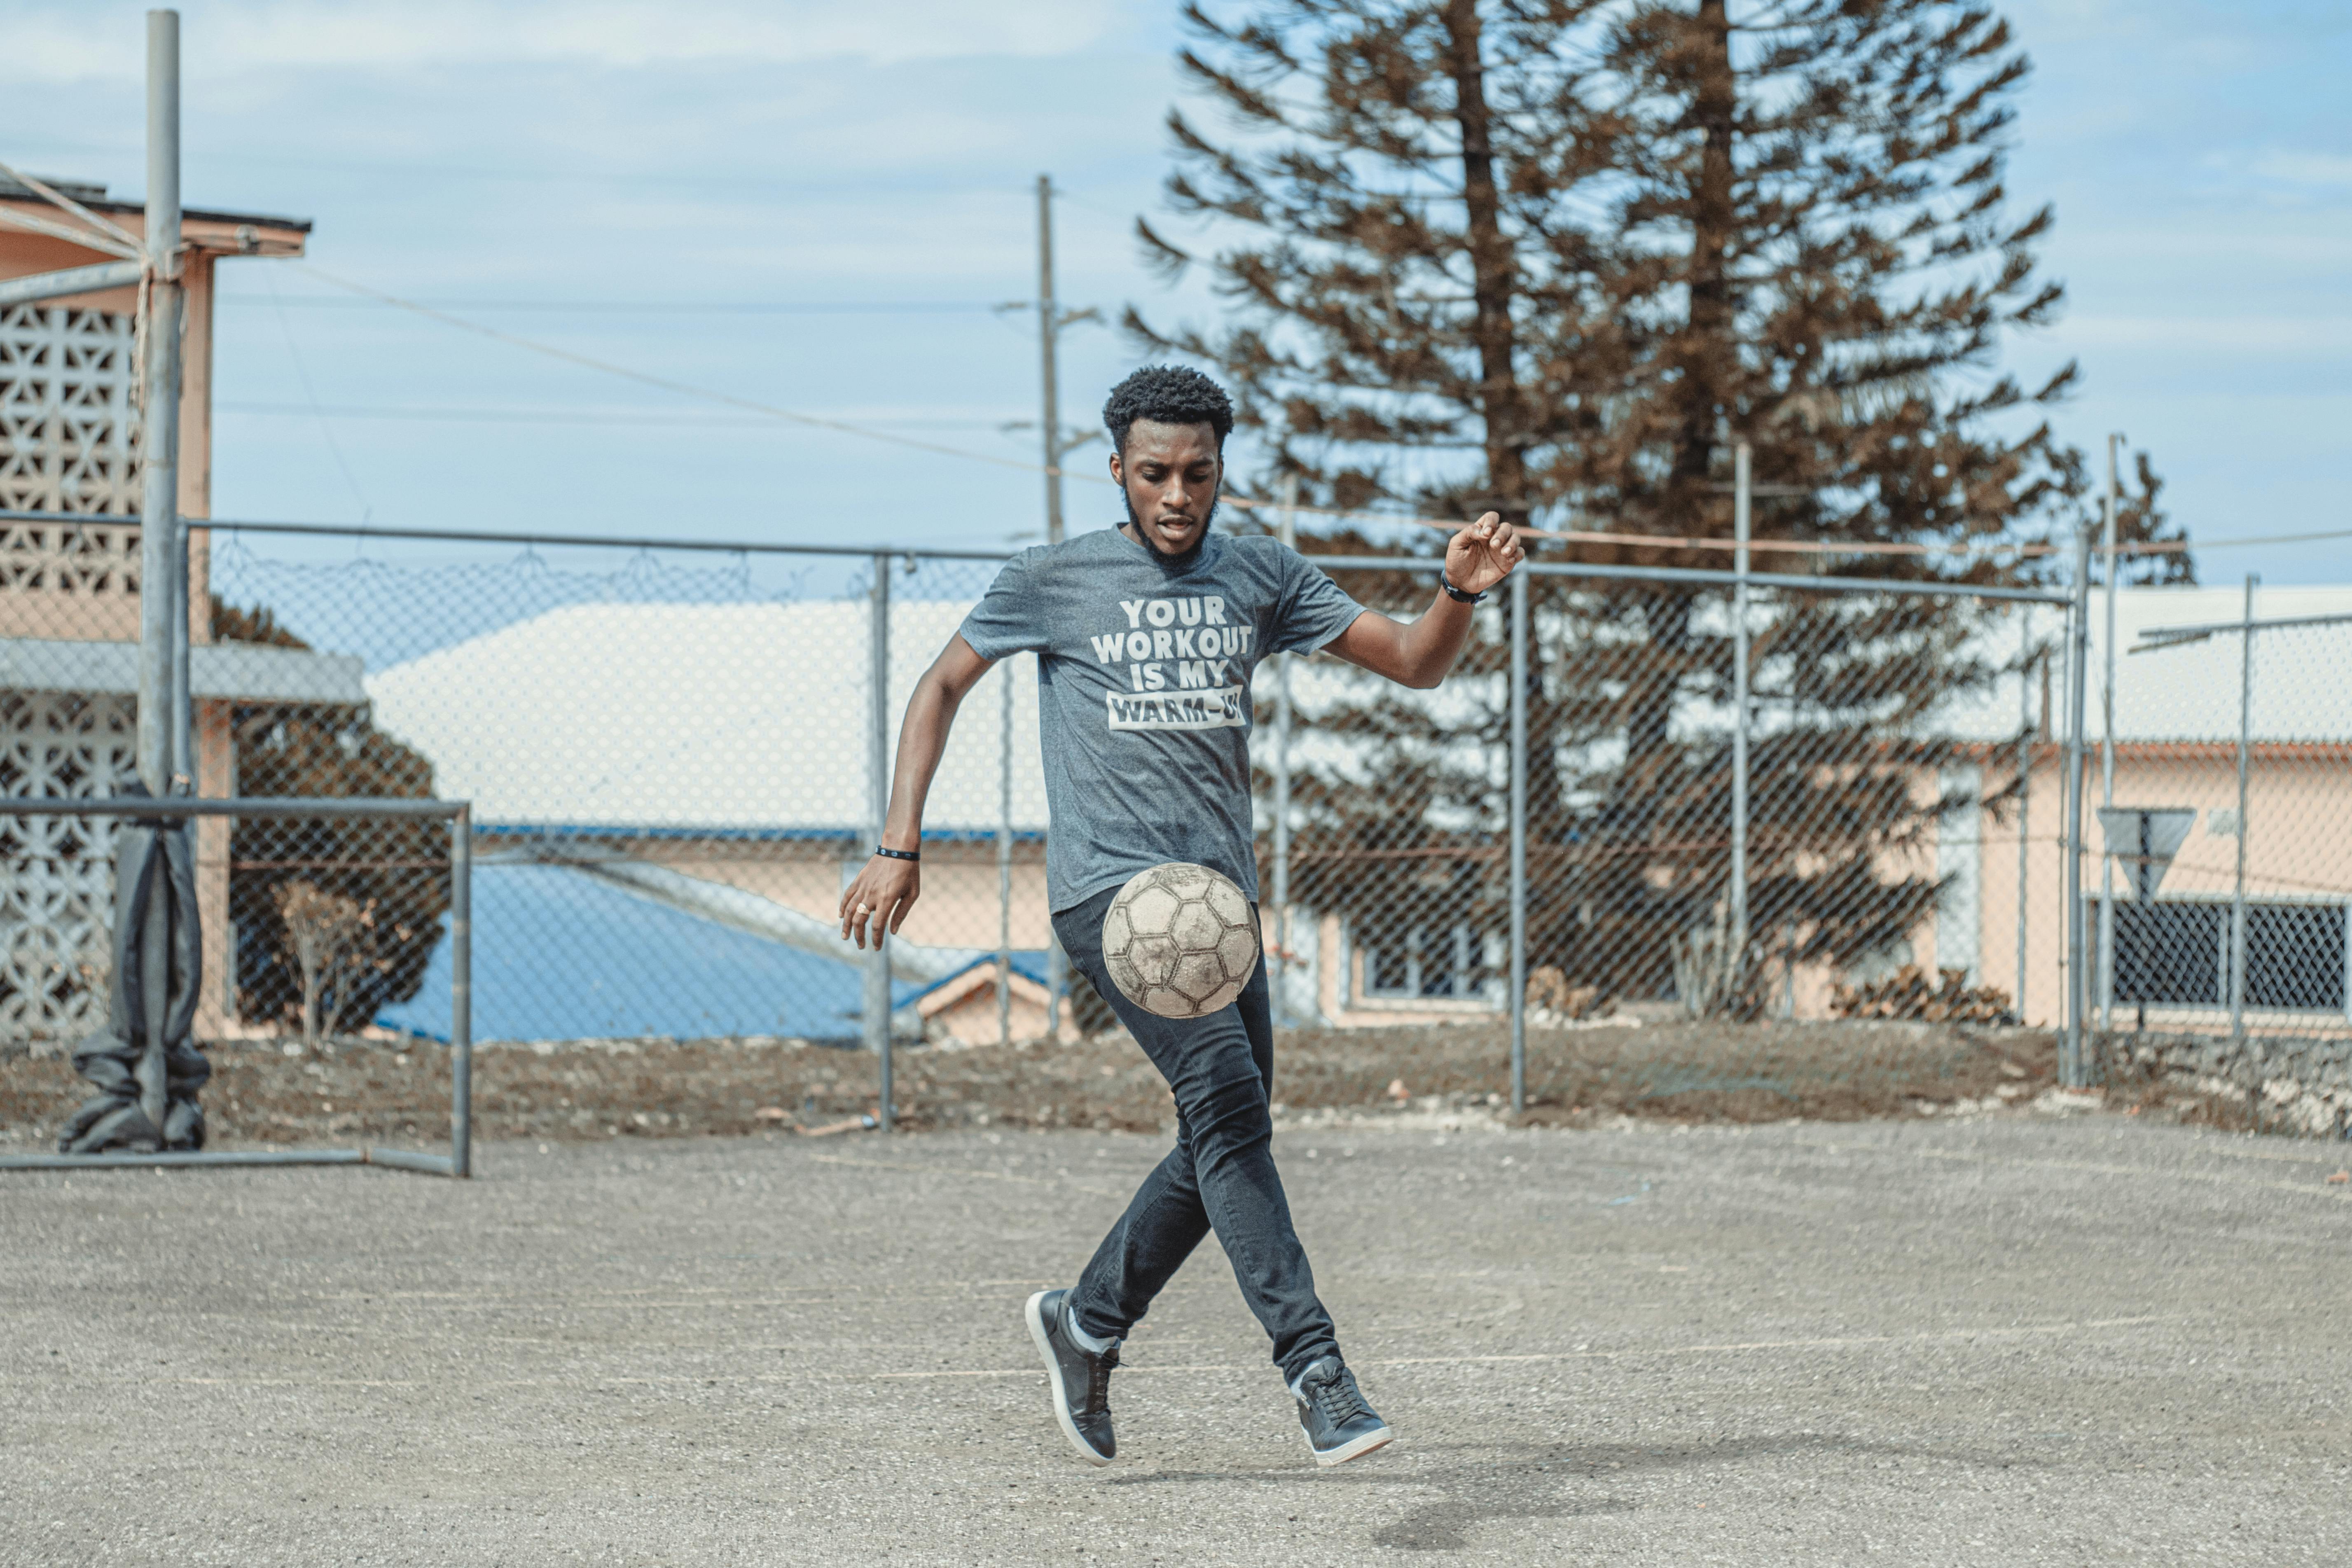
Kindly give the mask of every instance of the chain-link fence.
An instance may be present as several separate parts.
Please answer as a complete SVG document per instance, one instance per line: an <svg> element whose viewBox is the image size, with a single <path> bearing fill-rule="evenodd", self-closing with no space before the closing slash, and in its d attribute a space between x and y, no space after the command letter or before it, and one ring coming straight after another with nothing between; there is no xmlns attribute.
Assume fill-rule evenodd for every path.
<svg viewBox="0 0 2352 1568"><path fill-rule="evenodd" d="M1706 1091L1805 1103L1797 1080L1897 1072L1885 1025L2063 1026L2073 989L2107 1028L2227 1038L2232 1014L2250 1037L2326 1034L2345 1017L2347 887L2333 787L2352 734L2324 677L2340 626L2259 628L2241 806L2235 629L2122 657L2114 784L2106 784L2095 673L2084 761L2086 963L2071 968L2066 903L2067 608L2059 596L1542 564L1524 577L1525 744L1515 780L1510 595L1488 604L1456 674L1434 692L1406 692L1328 658L1269 660L1258 672L1259 852L1278 1006L1286 1025L1438 1055L1507 1034L1523 996L1531 1105L1609 1100L1577 1075L1646 1061L1610 1103ZM879 975L838 936L838 894L872 847L881 779L908 692L996 572L995 560L250 530L200 541L191 660L198 790L205 795L437 796L474 803L476 1034L487 1042L633 1038L877 1042L881 983L893 1038L948 1045L1072 1037L1108 1021L1084 986L1064 994L1049 943L1034 665L1024 657L991 674L965 701L925 818L924 898ZM448 938L429 847L401 824L253 822L198 828L208 947L205 1037L448 1034ZM130 777L135 687L135 531L109 521L13 524L2 787L18 795L110 795ZM103 948L110 874L104 825L64 819L17 830L0 973L0 1027L11 1039L72 1039L90 1026L86 954ZM2131 896L2138 858L2109 863L2120 898L2101 900L2095 808L2193 806L2199 822L2153 899ZM1433 562L1325 560L1366 605L1417 615ZM2134 591L2127 628L2228 620L2177 595ZM303 921L366 933L340 967L305 969ZM1462 1071L1507 1086L1503 1044ZM1514 880L1514 784L1526 800ZM2249 853L2241 921L2234 855Z"/></svg>
<svg viewBox="0 0 2352 1568"><path fill-rule="evenodd" d="M0 862L10 867L12 894L45 890L78 927L39 920L32 899L12 898L9 953L17 1014L71 1021L18 1037L30 1045L69 1042L81 1083L68 1096L52 1081L61 1153L110 1161L124 1146L183 1162L374 1163L466 1176L470 1152L469 854L465 806L434 799L153 799L129 783L122 789L0 799ZM362 1128L348 1092L342 1116L305 1074L270 1058L329 1055L391 997L418 994L427 952L440 955L436 1004L451 1028L438 1042L412 1038L370 1070L366 1130L394 1145L326 1151L201 1152L215 1125L244 1142L299 1142L314 1122L331 1134ZM242 967L236 926L195 918L202 905L233 903L236 879L261 873L246 901L268 900L278 942L259 943L267 968ZM224 1054L221 1021L276 1002L286 1042ZM55 1163L51 1156L0 1152L0 1167ZM25 1129L0 1115L0 1143L22 1143ZM232 847L226 861L203 858L205 840ZM412 1147L447 1136L447 1155Z"/></svg>
<svg viewBox="0 0 2352 1568"><path fill-rule="evenodd" d="M1736 588L1713 581L1580 576L1564 569L1533 574L1528 587L1525 937L1528 1012L1538 1026L1632 1027L1670 1016L1743 1021L1839 1017L2050 1023L2059 1007L2058 753L2041 680L2060 627L2039 604L1885 588L1811 592L1748 588L1744 674ZM1507 1009L1510 958L1508 613L1483 609L1476 640L1455 677L1436 693L1404 695L1361 673L1321 664L1287 674L1295 715L1286 791L1293 805L1286 846L1261 845L1268 858L1288 858L1290 1008L1343 1025L1471 1018ZM1339 578L1368 603L1416 612L1430 592L1426 574L1347 569ZM2044 814L2039 842L2029 826L2037 793Z"/></svg>
<svg viewBox="0 0 2352 1568"><path fill-rule="evenodd" d="M2095 933L2092 990L2107 1062L2121 1075L2163 1073L2247 1090L2252 1114L2333 1131L2352 1099L2345 1069L2352 1055L2352 693L2341 673L2352 665L2352 611L2339 590L2286 588L2258 592L2251 580L2242 587L2126 596L2118 608L2112 725L2095 713L2095 808L2104 858L2085 887L2087 922Z"/></svg>
<svg viewBox="0 0 2352 1568"><path fill-rule="evenodd" d="M487 1038L861 1037L863 974L835 927L839 890L871 846L872 562L753 552L722 554L438 542L425 554L354 536L219 535L205 552L209 592L191 619L198 785L208 795L446 797L474 802L479 931L477 1031ZM203 1031L210 1037L369 1027L446 1036L448 952L439 884L415 874L432 858L413 824L209 822L198 829L209 956ZM1034 673L1014 659L972 692L934 790L926 826L925 900L891 952L891 997L900 1035L979 1040L1045 1032L1047 945ZM32 581L9 607L31 637L10 639L5 787L12 794L111 795L134 777L136 582L119 569L112 582ZM17 844L0 1010L14 1038L71 1037L89 1026L93 991L68 975L76 955L102 949L110 877L106 826L52 818L40 842ZM994 573L992 561L901 560L889 567L889 691L897 708ZM302 930L320 922L366 929L368 959L305 987ZM90 549L77 525L57 525L60 554ZM992 976L1003 953L1013 976L1001 1006Z"/></svg>

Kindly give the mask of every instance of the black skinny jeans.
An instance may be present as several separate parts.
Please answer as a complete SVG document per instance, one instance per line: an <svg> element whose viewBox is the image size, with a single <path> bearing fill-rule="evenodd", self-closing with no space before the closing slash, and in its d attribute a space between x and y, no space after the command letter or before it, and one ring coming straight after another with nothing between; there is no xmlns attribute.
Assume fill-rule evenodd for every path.
<svg viewBox="0 0 2352 1568"><path fill-rule="evenodd" d="M1309 1264L1296 1233L1271 1150L1272 1028L1268 984L1263 961L1234 1004L1206 1018L1176 1021L1148 1013L1129 1001L1110 981L1101 959L1101 926L1116 889L1054 916L1055 929L1069 959L1132 1033L1173 1092L1178 1120L1176 1146L1146 1179L1081 1276L1071 1303L1078 1326L1097 1338L1123 1338L1212 1227L1233 1265L1244 1298L1272 1340L1273 1359L1291 1383L1318 1358L1339 1353L1333 1322L1315 1293Z"/></svg>

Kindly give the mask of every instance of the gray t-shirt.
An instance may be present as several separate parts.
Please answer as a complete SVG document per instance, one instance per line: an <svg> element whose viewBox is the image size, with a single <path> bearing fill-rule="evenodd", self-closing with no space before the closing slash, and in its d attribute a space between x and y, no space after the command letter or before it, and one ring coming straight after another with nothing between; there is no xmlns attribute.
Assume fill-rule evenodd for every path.
<svg viewBox="0 0 2352 1568"><path fill-rule="evenodd" d="M990 661L1027 650L1038 654L1041 740L1049 815L1047 880L1051 909L1065 910L1158 863L1189 860L1224 872L1255 900L1257 890L1247 739L1252 721L1250 671L1268 653L1318 650L1343 632L1363 608L1301 556L1272 537L1211 535L1181 570L1112 528L1027 550L1009 562L961 628L965 641Z"/></svg>

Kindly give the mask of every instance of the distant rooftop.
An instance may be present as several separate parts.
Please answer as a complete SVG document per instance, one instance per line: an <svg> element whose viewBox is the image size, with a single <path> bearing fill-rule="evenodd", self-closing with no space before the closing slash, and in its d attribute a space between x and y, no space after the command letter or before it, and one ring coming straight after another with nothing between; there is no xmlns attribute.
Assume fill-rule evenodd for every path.
<svg viewBox="0 0 2352 1568"><path fill-rule="evenodd" d="M67 197L98 211L143 213L144 202L107 197L105 184L65 177L36 174L42 182ZM313 226L312 219L184 206L184 218L222 223L263 225L309 233ZM15 180L0 174L0 199L45 200L37 192Z"/></svg>

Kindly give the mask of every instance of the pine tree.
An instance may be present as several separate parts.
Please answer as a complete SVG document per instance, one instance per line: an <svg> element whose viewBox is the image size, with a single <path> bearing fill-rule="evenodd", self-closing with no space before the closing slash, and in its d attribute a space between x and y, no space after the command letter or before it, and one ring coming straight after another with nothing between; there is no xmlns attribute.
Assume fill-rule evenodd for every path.
<svg viewBox="0 0 2352 1568"><path fill-rule="evenodd" d="M2117 541L2123 544L2163 544L2178 547L2138 554L2119 569L2118 580L2127 584L2156 585L2194 585L2198 581L2194 559L2188 548L2187 530L2175 526L2160 502L2165 482L2153 467L2148 452L2135 452L2133 479L2137 490L2123 486L2117 503Z"/></svg>
<svg viewBox="0 0 2352 1568"><path fill-rule="evenodd" d="M1160 331L1130 310L1130 330L1223 373L1274 475L1293 475L1316 503L1466 517L1491 506L1515 521L1658 539L1548 552L1554 561L1721 568L1726 552L1671 542L1728 538L1733 445L1753 447L1759 535L1867 545L1990 546L2043 540L2080 521L2086 467L2043 417L2075 381L2072 364L2030 393L1998 366L2003 340L2052 321L2063 298L2032 258L2051 212L2010 218L2002 166L2026 60L1997 15L1945 0L1265 0L1235 9L1189 5L1185 77L1234 126L1222 142L1179 112L1171 206L1202 226L1225 325ZM1531 700L1530 802L1539 851L1533 959L1628 992L1668 989L1674 948L1706 929L1727 881L1730 647L1722 592L1552 576L1537 584L1542 689ZM1930 733L1937 704L1995 678L1983 615L1967 601L1780 595L1756 610L1759 740L1751 757L1752 926L1725 1005L1756 1010L1755 958L1848 963L1901 940L1933 904L1932 877L1887 875L1888 853L1921 844L1938 805L1911 786L1958 754ZM1470 840L1496 821L1492 771L1444 763L1449 726L1388 703L1346 713L1450 806L1406 825L1325 796L1323 827L1355 850ZM2046 557L1964 548L1920 554L1757 552L1757 570L2006 585L2046 574ZM1381 601L1416 605L1425 577L1364 585ZM1396 899L1360 884L1324 891L1359 912ZM1171 268L1192 258L1147 224L1141 238ZM1491 638L1466 663L1474 681L1501 666ZM1333 549L1367 542L1359 526L1325 531Z"/></svg>
<svg viewBox="0 0 2352 1568"><path fill-rule="evenodd" d="M447 834L440 823L401 819L286 820L240 819L231 836L230 910L236 930L235 970L240 1015L255 1023L301 1020L308 1036L320 1021L364 1027L382 1008L415 997L442 936L449 900ZM255 703L233 710L237 795L260 796L428 798L434 792L430 761L348 709ZM310 900L348 904L352 921L343 961L331 967L321 994L316 979L307 982L297 927L287 908L289 889L299 887ZM214 597L210 623L215 640L304 649L310 645L280 625L268 606L236 607Z"/></svg>

